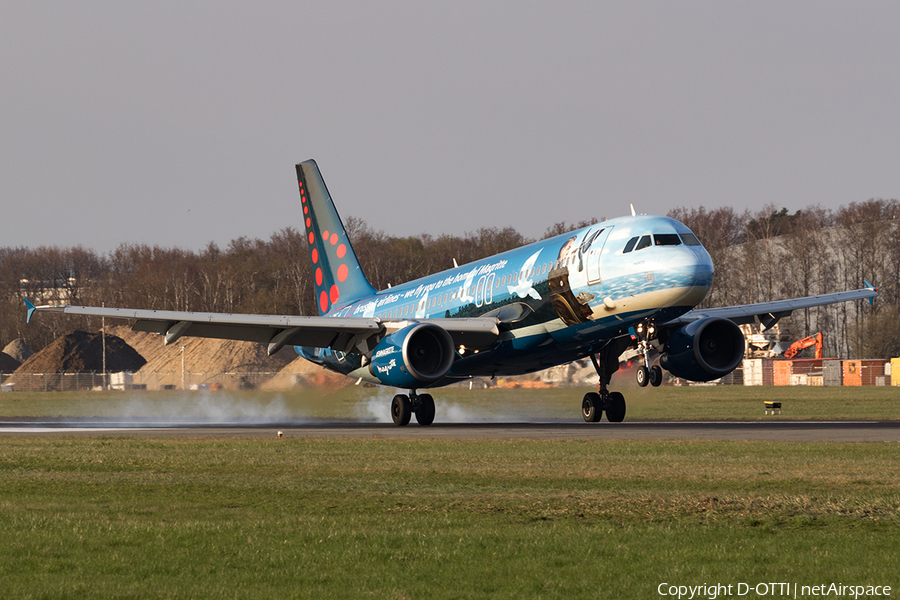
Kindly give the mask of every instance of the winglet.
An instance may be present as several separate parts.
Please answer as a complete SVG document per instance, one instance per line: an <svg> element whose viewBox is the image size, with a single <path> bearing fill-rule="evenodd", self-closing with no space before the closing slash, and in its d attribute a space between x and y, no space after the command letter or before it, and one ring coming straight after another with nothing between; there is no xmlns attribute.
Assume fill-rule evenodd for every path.
<svg viewBox="0 0 900 600"><path fill-rule="evenodd" d="M867 288L871 289L876 292L878 291L878 288L873 285L872 283L867 280L864 279L864 284ZM870 306L875 304L874 303L874 296L870 296L872 297L869 297Z"/></svg>
<svg viewBox="0 0 900 600"><path fill-rule="evenodd" d="M36 310L36 308L27 298L23 298L27 308L26 324L30 323L31 318Z"/></svg>

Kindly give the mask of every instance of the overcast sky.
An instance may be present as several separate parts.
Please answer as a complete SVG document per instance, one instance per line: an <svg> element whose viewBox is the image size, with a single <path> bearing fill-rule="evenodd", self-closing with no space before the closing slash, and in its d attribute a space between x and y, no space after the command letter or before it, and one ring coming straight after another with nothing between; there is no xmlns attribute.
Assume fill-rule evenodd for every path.
<svg viewBox="0 0 900 600"><path fill-rule="evenodd" d="M461 233L485 226L512 227L534 238L554 222L626 215L632 202L639 212L665 214L671 207L802 208L816 203L831 208L871 198L900 198L900 3L894 2L486 2L230 2L21 2L6 0L0 6L0 192L4 209L1 246L82 245L105 253L126 242L199 249L212 240L223 246L236 237L265 238L286 226L302 226L293 164L315 157L343 217L358 216L372 227L394 235Z"/></svg>

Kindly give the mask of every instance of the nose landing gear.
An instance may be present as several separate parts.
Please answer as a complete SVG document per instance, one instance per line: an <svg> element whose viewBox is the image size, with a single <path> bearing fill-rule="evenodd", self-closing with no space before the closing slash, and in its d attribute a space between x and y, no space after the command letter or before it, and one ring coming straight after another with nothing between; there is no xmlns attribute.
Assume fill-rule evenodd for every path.
<svg viewBox="0 0 900 600"><path fill-rule="evenodd" d="M653 334L654 328L652 324L639 324L636 331L634 329L630 330L633 337L638 340L637 348L642 355L645 363L639 367L636 372L636 378L637 382L640 387L645 387L649 384L654 387L660 386L662 382L662 370L660 366L656 365L650 366L650 356L649 352L651 347L649 340L647 336Z"/></svg>

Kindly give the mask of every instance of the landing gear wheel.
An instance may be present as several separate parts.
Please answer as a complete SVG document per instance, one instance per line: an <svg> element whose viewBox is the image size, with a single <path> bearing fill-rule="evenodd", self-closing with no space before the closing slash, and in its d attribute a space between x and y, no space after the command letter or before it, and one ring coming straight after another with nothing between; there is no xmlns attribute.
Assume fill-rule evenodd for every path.
<svg viewBox="0 0 900 600"><path fill-rule="evenodd" d="M434 401L431 395L427 394L418 395L418 403L416 407L415 414L417 422L422 426L427 426L433 423L435 415L435 408Z"/></svg>
<svg viewBox="0 0 900 600"><path fill-rule="evenodd" d="M405 395L399 394L394 396L391 405L391 414L394 424L398 426L406 426L410 421L412 413L410 399Z"/></svg>
<svg viewBox="0 0 900 600"><path fill-rule="evenodd" d="M662 370L659 365L655 365L650 368L649 373L649 380L650 384L654 387L658 387L661 385L663 378Z"/></svg>
<svg viewBox="0 0 900 600"><path fill-rule="evenodd" d="M651 371L647 369L647 367L643 365L637 368L636 374L636 378L637 382L640 387L646 387L651 381Z"/></svg>
<svg viewBox="0 0 900 600"><path fill-rule="evenodd" d="M620 392L609 392L608 401L606 408L607 420L610 422L623 422L626 412L626 405L624 397Z"/></svg>
<svg viewBox="0 0 900 600"><path fill-rule="evenodd" d="M602 414L602 405L600 395L594 392L586 393L583 399L582 410L582 415L585 422L596 422L600 421Z"/></svg>

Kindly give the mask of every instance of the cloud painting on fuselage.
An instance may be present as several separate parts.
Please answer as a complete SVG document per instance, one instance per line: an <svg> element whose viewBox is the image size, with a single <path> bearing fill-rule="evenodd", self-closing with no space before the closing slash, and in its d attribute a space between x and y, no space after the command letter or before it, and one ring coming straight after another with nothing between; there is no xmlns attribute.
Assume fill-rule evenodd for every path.
<svg viewBox="0 0 900 600"><path fill-rule="evenodd" d="M595 423L605 413L609 422L623 421L626 410L623 394L607 389L624 350L636 349L644 361L636 371L639 385L661 385L664 369L677 378L706 382L729 374L742 361L745 345L738 324L759 323L767 328L794 310L878 296L873 286L850 291L741 306L696 309L713 283L713 264L705 248L685 225L667 217L642 215L615 218L378 292L368 282L314 160L297 164L296 170L319 316L248 315L73 306L34 306L26 300L29 321L35 311L132 319L136 330L163 334L167 345L185 336L243 340L267 344L270 355L288 344L309 360L348 376L409 391L395 394L390 409L395 424L407 425L414 413L420 425L431 425L436 415L432 395L418 392L475 377L529 373L589 356L598 374L598 391L583 395L582 418ZM651 350L660 356L654 365Z"/></svg>

